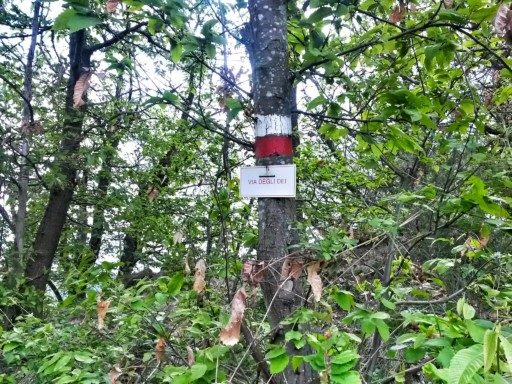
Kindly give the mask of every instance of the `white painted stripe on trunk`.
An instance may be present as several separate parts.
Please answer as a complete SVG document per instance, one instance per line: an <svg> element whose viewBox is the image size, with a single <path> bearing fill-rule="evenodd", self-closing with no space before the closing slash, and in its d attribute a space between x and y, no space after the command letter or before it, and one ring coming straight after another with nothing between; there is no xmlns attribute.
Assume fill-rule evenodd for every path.
<svg viewBox="0 0 512 384"><path fill-rule="evenodd" d="M256 115L255 136L257 137L261 137L269 135L285 135L290 136L292 133L291 119L290 116L278 115Z"/></svg>

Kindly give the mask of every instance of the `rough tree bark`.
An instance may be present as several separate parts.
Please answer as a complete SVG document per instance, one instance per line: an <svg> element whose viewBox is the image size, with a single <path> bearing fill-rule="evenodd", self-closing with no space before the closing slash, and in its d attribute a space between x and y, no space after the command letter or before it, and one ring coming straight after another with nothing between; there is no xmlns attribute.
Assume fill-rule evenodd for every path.
<svg viewBox="0 0 512 384"><path fill-rule="evenodd" d="M285 0L249 0L250 21L248 49L251 61L253 81L253 94L256 138L254 147L257 165L278 165L291 164L293 159L292 128L290 104L292 90L288 65L287 32L287 4ZM277 341L284 342L284 334L287 329L281 328L280 322L303 304L304 291L299 281L288 281L291 285L283 289L279 272L284 259L292 242L292 227L295 216L295 199L287 198L262 198L258 200L259 223L259 233L258 258L271 265L268 269L267 278L261 285L264 298L269 310L269 321L272 328L280 330L276 336ZM309 365L303 365L295 372L289 367L277 378L277 382L301 384L316 382L316 379ZM294 355L300 353L289 343L286 347L289 354Z"/></svg>
<svg viewBox="0 0 512 384"><path fill-rule="evenodd" d="M44 214L37 231L32 252L27 261L25 275L28 285L33 287L40 291L44 291L48 280L50 271L73 194L78 166L78 153L80 145L82 127L84 115L83 107L79 109L73 107L73 101L74 87L81 74L87 72L90 68L90 59L92 52L86 47L86 33L84 29L71 34L69 46L70 76L68 81L62 133L63 137L61 142L59 155L55 162L54 166L61 175L64 182L60 185L51 186L49 199Z"/></svg>
<svg viewBox="0 0 512 384"><path fill-rule="evenodd" d="M27 159L29 152L30 140L29 142L30 133L35 130L36 126L33 110L31 105L32 97L33 71L33 66L36 49L36 45L39 32L39 22L41 10L41 0L35 0L34 4L30 44L27 56L27 61L24 68L24 78L23 87L24 103L21 128L21 142L19 150L20 154L20 166L18 178L18 204L13 224L15 249L8 259L9 265L9 272L6 280L6 284L9 289L15 290L23 271L24 245L25 225L28 201L29 168L27 165ZM10 328L11 320L17 314L17 308L13 306L5 308L4 325Z"/></svg>

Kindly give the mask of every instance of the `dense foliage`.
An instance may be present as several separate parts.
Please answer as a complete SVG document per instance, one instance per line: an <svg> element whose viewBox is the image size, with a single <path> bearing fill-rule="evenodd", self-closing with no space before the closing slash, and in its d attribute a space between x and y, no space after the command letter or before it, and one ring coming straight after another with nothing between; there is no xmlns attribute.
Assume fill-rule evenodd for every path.
<svg viewBox="0 0 512 384"><path fill-rule="evenodd" d="M258 236L257 200L239 198L238 167L252 164L253 117L250 75L247 4L242 0L223 3L175 0L94 0L34 1L32 5L3 0L0 4L0 308L3 326L0 330L0 383L280 383L279 372L308 365L321 383L512 383L512 130L510 124L512 85L511 50L512 12L508 5L482 0L403 1L379 0L312 0L287 2L290 81L296 101L292 103L297 173L297 215L283 279L306 286L300 306L275 329L268 324L268 309L257 286L265 277L256 259ZM286 345L303 352L290 356ZM263 270L282 267L269 263Z"/></svg>

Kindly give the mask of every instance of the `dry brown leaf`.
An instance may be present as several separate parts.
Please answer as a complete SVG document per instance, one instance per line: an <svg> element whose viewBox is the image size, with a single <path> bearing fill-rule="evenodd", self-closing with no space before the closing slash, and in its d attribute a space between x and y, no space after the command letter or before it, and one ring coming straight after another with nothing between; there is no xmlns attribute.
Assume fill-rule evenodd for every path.
<svg viewBox="0 0 512 384"><path fill-rule="evenodd" d="M191 366L195 364L195 360L194 353L191 347L189 346L187 346L187 361L189 366Z"/></svg>
<svg viewBox="0 0 512 384"><path fill-rule="evenodd" d="M207 269L204 259L201 259L196 263L195 268L195 279L193 287L193 290L199 294L203 292L205 288L206 284L205 281L206 267Z"/></svg>
<svg viewBox="0 0 512 384"><path fill-rule="evenodd" d="M493 24L496 32L498 36L505 38L509 43L512 38L512 12L509 4L502 4L498 10Z"/></svg>
<svg viewBox="0 0 512 384"><path fill-rule="evenodd" d="M404 4L400 4L396 6L395 7L390 16L389 20L391 23L398 24L404 17L406 13L406 8Z"/></svg>
<svg viewBox="0 0 512 384"><path fill-rule="evenodd" d="M106 6L106 8L107 12L111 13L115 12L120 2L119 0L108 0Z"/></svg>
<svg viewBox="0 0 512 384"><path fill-rule="evenodd" d="M489 237L488 235L486 236L482 236L479 238L480 248L485 248L487 245L489 241Z"/></svg>
<svg viewBox="0 0 512 384"><path fill-rule="evenodd" d="M297 279L302 275L302 271L304 264L304 259L301 257L296 257L286 256L285 260L283 263L281 270L281 281L288 279L288 278Z"/></svg>
<svg viewBox="0 0 512 384"><path fill-rule="evenodd" d="M454 4L454 0L443 0L443 3L446 9L449 9L453 8Z"/></svg>
<svg viewBox="0 0 512 384"><path fill-rule="evenodd" d="M227 325L220 333L220 338L221 342L225 345L232 346L239 342L240 336L240 330L243 319L246 303L247 294L242 286L237 292L234 296L231 305L231 315L229 321Z"/></svg>
<svg viewBox="0 0 512 384"><path fill-rule="evenodd" d="M73 107L76 108L80 107L86 104L83 98L86 92L89 87L91 77L93 73L92 71L88 71L81 74L79 78L76 82L74 87L73 102Z"/></svg>
<svg viewBox="0 0 512 384"><path fill-rule="evenodd" d="M111 302L110 300L101 300L101 298L98 298L97 303L97 310L98 324L97 326L98 330L102 330L105 326L104 320L108 309Z"/></svg>
<svg viewBox="0 0 512 384"><path fill-rule="evenodd" d="M147 193L148 199L151 203L152 202L158 197L159 193L159 192L158 188L157 188L153 186L149 187Z"/></svg>
<svg viewBox="0 0 512 384"><path fill-rule="evenodd" d="M166 339L161 336L157 339L155 349L155 356L158 363L161 363L164 359L165 355L166 343Z"/></svg>
<svg viewBox="0 0 512 384"><path fill-rule="evenodd" d="M189 264L188 259L189 258L185 257L184 262L184 271L185 275L190 275L191 273L191 269Z"/></svg>
<svg viewBox="0 0 512 384"><path fill-rule="evenodd" d="M117 379L122 375L122 371L119 364L115 364L111 369L108 374L109 380L110 380L110 384L115 384L117 383Z"/></svg>
<svg viewBox="0 0 512 384"><path fill-rule="evenodd" d="M291 261L290 271L289 276L294 279L298 279L302 274L302 270L304 265L304 260L301 258L293 258Z"/></svg>
<svg viewBox="0 0 512 384"><path fill-rule="evenodd" d="M265 267L265 263L266 262L262 261L249 260L244 263L243 267L242 276L243 281L248 282L251 286L255 287L262 281L263 281L266 270Z"/></svg>
<svg viewBox="0 0 512 384"><path fill-rule="evenodd" d="M311 287L313 293L314 301L319 302L321 298L323 284L321 279L318 273L322 264L318 261L312 263L307 266L307 279Z"/></svg>

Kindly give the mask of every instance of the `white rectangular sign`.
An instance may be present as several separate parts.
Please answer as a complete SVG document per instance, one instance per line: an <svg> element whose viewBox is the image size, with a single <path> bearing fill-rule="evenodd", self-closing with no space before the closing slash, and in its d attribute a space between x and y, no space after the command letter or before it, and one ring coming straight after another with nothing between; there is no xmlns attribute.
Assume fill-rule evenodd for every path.
<svg viewBox="0 0 512 384"><path fill-rule="evenodd" d="M240 195L245 198L256 197L296 197L296 165L271 165L267 166L241 167L240 172Z"/></svg>

